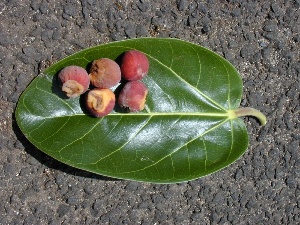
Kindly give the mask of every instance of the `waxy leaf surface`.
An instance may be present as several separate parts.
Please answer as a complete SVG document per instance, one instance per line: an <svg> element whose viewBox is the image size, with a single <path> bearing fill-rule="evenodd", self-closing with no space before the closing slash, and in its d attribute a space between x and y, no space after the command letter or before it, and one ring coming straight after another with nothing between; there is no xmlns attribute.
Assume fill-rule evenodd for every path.
<svg viewBox="0 0 300 225"><path fill-rule="evenodd" d="M71 166L102 175L118 178L158 183L171 183L192 180L210 174L227 166L240 157L246 149L248 144L248 138L246 129L242 119L229 117L228 112L239 108L242 92L242 81L237 71L230 63L218 55L200 46L187 42L175 39L141 38L105 44L84 50L70 56L54 64L34 79L21 96L19 100L16 112L16 117L19 127L25 135L37 148L56 159ZM145 53L150 61L149 75L142 81L147 85L149 90L145 110L138 113L122 113L117 110L102 118L94 118L87 113L82 104L84 97L73 99L67 99L61 91L57 77L58 71L69 65L78 65L87 69L93 60L105 57L118 61L122 53L131 49L136 49Z"/></svg>

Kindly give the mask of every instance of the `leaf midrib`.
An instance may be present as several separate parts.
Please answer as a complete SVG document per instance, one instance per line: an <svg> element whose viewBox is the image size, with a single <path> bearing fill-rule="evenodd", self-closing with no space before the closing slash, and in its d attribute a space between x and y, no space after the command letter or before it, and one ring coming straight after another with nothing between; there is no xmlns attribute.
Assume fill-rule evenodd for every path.
<svg viewBox="0 0 300 225"><path fill-rule="evenodd" d="M168 113L169 112L165 112L159 113L161 112L154 113L156 112L146 113L121 113L115 112L117 113L111 113L105 116L105 117L109 117L122 116L120 117L129 116L147 116L145 117L151 116L149 117L158 116L185 116L212 117L229 117L229 115L227 111L223 113L205 113L197 112L193 113L189 112L175 112L177 113L172 112ZM86 116L90 114L87 114L82 113L80 114L67 115L61 116L49 117L35 116L43 119L52 119L68 117L82 116ZM105 118L103 117L99 118L93 118L96 120Z"/></svg>

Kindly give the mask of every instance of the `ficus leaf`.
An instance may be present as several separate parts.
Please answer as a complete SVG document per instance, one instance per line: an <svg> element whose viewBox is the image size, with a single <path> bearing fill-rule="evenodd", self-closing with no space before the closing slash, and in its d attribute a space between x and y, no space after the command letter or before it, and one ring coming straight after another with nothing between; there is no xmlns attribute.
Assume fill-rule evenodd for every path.
<svg viewBox="0 0 300 225"><path fill-rule="evenodd" d="M248 137L245 125L239 116L252 115L256 116L265 124L265 117L255 109L239 109L242 92L242 81L236 69L227 61L218 55L203 47L187 42L175 39L141 38L105 44L84 50L70 56L54 64L33 80L21 96L17 105L16 116L19 127L27 138L39 149L56 159L71 166L102 175L118 178L158 183L171 183L192 180L210 174L227 166L239 158L246 150L248 143ZM138 113L124 113L117 110L102 118L94 118L87 113L82 103L83 98L67 99L61 91L57 79L57 72L69 65L75 65L87 68L93 60L104 57L117 60L123 52L131 49L136 49L145 53L149 59L150 65L149 74L142 80L149 88L145 110Z"/></svg>

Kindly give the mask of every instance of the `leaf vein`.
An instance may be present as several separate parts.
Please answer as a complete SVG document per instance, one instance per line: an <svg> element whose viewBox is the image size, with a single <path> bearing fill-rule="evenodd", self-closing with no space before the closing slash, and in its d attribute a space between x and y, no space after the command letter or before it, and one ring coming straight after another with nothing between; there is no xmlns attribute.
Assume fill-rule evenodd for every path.
<svg viewBox="0 0 300 225"><path fill-rule="evenodd" d="M64 146L64 147L59 150L59 152L60 152L67 147L71 145L77 141L81 140L91 132L100 124L103 119L103 117L96 123L95 124L88 132L87 132L82 136L81 137L74 140L68 144Z"/></svg>
<svg viewBox="0 0 300 225"><path fill-rule="evenodd" d="M52 134L46 138L42 141L40 143L44 142L52 137L60 131L69 121L71 117L70 117L65 121L67 122L63 123L63 125L59 128Z"/></svg>
<svg viewBox="0 0 300 225"><path fill-rule="evenodd" d="M226 111L226 109L218 103L209 97L201 91L196 87L191 84L185 80L171 68L166 65L160 61L156 58L150 55L145 53L147 56L155 61L159 64L168 69L177 77L184 83L191 87L193 89L209 101L213 103L216 106L225 111Z"/></svg>
<svg viewBox="0 0 300 225"><path fill-rule="evenodd" d="M127 145L130 141L134 139L137 135L148 123L152 117L153 116L150 116L147 121L145 121L143 125L127 140L124 144L115 150L105 156L104 156L96 161L96 162L90 164L96 164L103 160L104 159L114 154L114 153L118 152Z"/></svg>
<svg viewBox="0 0 300 225"><path fill-rule="evenodd" d="M133 171L131 171L120 173L123 174L137 172L144 170L158 164L159 163L166 158L179 151L182 147L186 146L190 143L201 137L202 137L208 133L216 129L226 123L229 119L227 119L222 122L221 122L215 126L194 138L182 145L176 148L175 150L161 158L162 159L157 160L156 162L145 167L144 168Z"/></svg>

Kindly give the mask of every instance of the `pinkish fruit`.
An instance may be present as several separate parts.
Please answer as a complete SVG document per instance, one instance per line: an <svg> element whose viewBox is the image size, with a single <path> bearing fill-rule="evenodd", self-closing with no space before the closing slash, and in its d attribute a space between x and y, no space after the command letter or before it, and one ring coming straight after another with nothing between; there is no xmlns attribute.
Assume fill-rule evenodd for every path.
<svg viewBox="0 0 300 225"><path fill-rule="evenodd" d="M68 66L61 70L58 75L59 78L62 83L62 91L64 91L68 97L73 98L74 98L84 93L88 90L90 84L90 80L87 71L81 67L72 65L73 66Z"/></svg>
<svg viewBox="0 0 300 225"><path fill-rule="evenodd" d="M104 89L96 88L92 90L91 90L87 93L86 102L86 106L88 110L93 116L98 117L102 117L108 115L113 109L115 105L115 94L109 89Z"/></svg>
<svg viewBox="0 0 300 225"><path fill-rule="evenodd" d="M130 50L126 52L125 52L122 58L121 65L121 71L123 78L129 81L137 80L141 80L143 78L148 74L149 66L149 62L147 56L143 53L139 51L135 50Z"/></svg>
<svg viewBox="0 0 300 225"><path fill-rule="evenodd" d="M90 76L91 83L96 87L101 88L110 88L116 85L120 82L121 78L121 71L119 65L114 61L110 59L106 58L102 58L97 60L93 61L90 72L89 76Z"/></svg>
<svg viewBox="0 0 300 225"><path fill-rule="evenodd" d="M120 93L118 100L118 104L123 108L129 109L130 112L137 112L143 110L145 106L145 103L148 92L148 90L145 84L140 81L131 81L127 83L126 83Z"/></svg>

